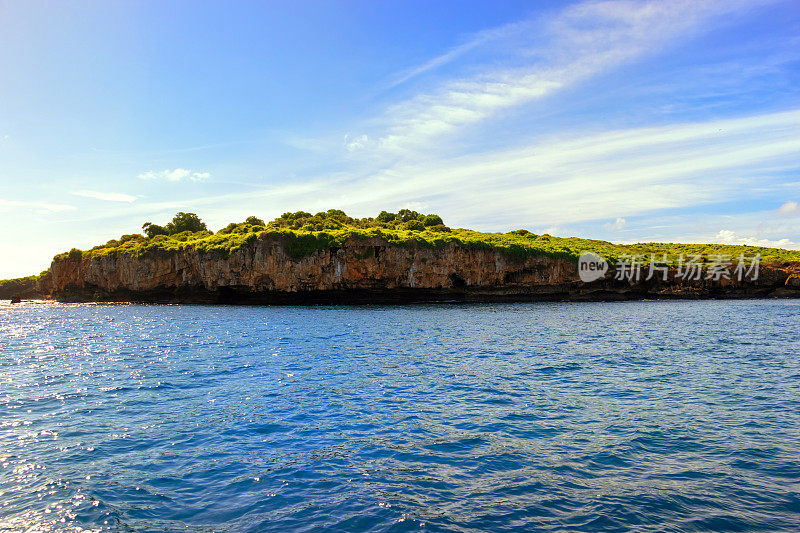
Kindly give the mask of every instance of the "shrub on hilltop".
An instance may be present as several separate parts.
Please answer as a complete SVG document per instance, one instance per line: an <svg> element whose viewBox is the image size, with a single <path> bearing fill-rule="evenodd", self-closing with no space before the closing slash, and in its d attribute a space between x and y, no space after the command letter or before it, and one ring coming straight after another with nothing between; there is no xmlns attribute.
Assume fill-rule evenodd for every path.
<svg viewBox="0 0 800 533"><path fill-rule="evenodd" d="M188 231L193 232L207 231L207 226L196 214L192 213L178 212L172 220L164 226L161 226L147 222L141 227L149 239L157 235L174 235Z"/></svg>
<svg viewBox="0 0 800 533"><path fill-rule="evenodd" d="M423 220L423 225L427 227L436 226L444 226L444 223L441 217L437 215L426 215Z"/></svg>
<svg viewBox="0 0 800 533"><path fill-rule="evenodd" d="M148 238L152 238L161 235L168 235L169 233L167 229L163 226L158 225L147 222L141 227Z"/></svg>
<svg viewBox="0 0 800 533"><path fill-rule="evenodd" d="M343 210L332 209L314 214L305 211L287 212L268 223L253 215L240 222L230 223L216 233L209 231L206 225L196 214L180 212L164 227L147 222L143 227L145 235L133 234L125 235L85 252L75 249L60 255L55 259L78 259L87 254L93 257L121 253L139 257L154 251L173 251L190 248L202 253L211 253L226 257L235 250L254 242L265 234L286 240L288 253L297 258L333 246L338 246L350 239L380 238L395 245L437 248L452 243L472 248L498 250L520 258L536 255L574 259L584 250L594 251L612 262L621 254L641 254L645 263L650 253L700 253L707 255L720 253L735 256L744 253L747 257L759 254L766 260L800 260L800 252L761 247L719 245L689 245L654 243L642 243L634 245L620 245L598 240L555 237L548 234L539 235L523 229L502 233L488 233L446 226L441 216L402 209L396 213L382 211L375 217L357 218L348 216Z"/></svg>

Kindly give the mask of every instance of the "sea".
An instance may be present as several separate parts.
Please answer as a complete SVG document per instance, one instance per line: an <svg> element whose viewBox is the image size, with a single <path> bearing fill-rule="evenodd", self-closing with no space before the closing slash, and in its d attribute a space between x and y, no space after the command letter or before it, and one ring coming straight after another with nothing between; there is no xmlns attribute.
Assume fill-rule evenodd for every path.
<svg viewBox="0 0 800 533"><path fill-rule="evenodd" d="M65 304L34 302L0 304L0 532L233 532L288 531L395 532L556 531L800 531L800 300L744 300L740 301L662 301L567 303L444 304L287 307Z"/></svg>

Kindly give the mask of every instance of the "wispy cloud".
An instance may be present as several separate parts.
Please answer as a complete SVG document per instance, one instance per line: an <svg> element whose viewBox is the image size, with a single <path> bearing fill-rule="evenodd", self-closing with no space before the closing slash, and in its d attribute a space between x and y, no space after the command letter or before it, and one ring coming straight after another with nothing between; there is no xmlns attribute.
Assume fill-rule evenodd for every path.
<svg viewBox="0 0 800 533"><path fill-rule="evenodd" d="M779 206L778 213L785 216L791 216L800 215L800 203L793 201L789 201Z"/></svg>
<svg viewBox="0 0 800 533"><path fill-rule="evenodd" d="M345 135L345 146L348 151L354 151L362 149L366 147L369 143L369 139L367 135L362 135L354 138L349 135Z"/></svg>
<svg viewBox="0 0 800 533"><path fill-rule="evenodd" d="M441 67L463 56L467 53L489 42L507 39L519 34L523 29L531 26L530 21L521 21L507 24L499 27L481 31L471 36L464 42L433 58L419 65L405 70L396 75L384 88L389 89L407 82L412 79Z"/></svg>
<svg viewBox="0 0 800 533"><path fill-rule="evenodd" d="M619 231L625 228L627 222L625 218L619 217L613 222L614 223L610 222L605 224L604 226L607 230L612 231Z"/></svg>
<svg viewBox="0 0 800 533"><path fill-rule="evenodd" d="M753 176L758 176L762 190L783 185L759 174L765 167L776 173L800 169L796 155L800 150L800 110L738 118L611 131L583 136L566 133L517 149L492 151L451 158L432 156L411 162L401 161L379 170L359 173L346 173L249 192L195 199L191 205L213 207L228 216L245 211L278 213L290 209L318 209L334 207L359 210L360 216L413 203L432 205L451 224L487 229L526 226L530 228L571 225L589 221L600 221L599 228L610 219L634 217L662 210L683 208L746 198L751 193Z"/></svg>
<svg viewBox="0 0 800 533"><path fill-rule="evenodd" d="M394 106L378 117L368 131L344 136L345 153L392 156L351 160L348 168L259 190L193 199L181 198L185 206L223 224L247 211L265 216L293 209L345 208L360 216L404 205L430 205L451 224L490 230L514 227L565 228L591 222L600 230L632 232L629 220L665 211L746 198L757 175L763 190L781 185L769 176L798 168L800 111L615 130L589 134L577 129L544 132L550 136L519 141L516 148L477 152L468 146L468 155L442 150L442 139L478 125L492 127L513 107L533 101L664 48L666 44L706 28L723 15L759 3L736 0L632 2L620 1L578 3L547 19L504 26L487 32L396 78L395 84L403 83L490 45L507 53L499 61L471 67L471 72ZM210 173L178 168L141 173L142 180L203 181ZM137 202L132 212L172 208Z"/></svg>
<svg viewBox="0 0 800 533"><path fill-rule="evenodd" d="M633 242L637 240L695 243L711 243L744 244L797 248L800 243L800 229L794 221L779 215L775 209L765 209L755 206L753 210L722 211L715 209L693 209L690 215L685 211L651 213L628 222L625 242Z"/></svg>
<svg viewBox="0 0 800 533"><path fill-rule="evenodd" d="M112 193L87 190L81 190L77 191L73 191L71 194L78 196L100 200L115 202L124 202L129 203L137 200L137 196L130 195L122 193Z"/></svg>
<svg viewBox="0 0 800 533"><path fill-rule="evenodd" d="M71 205L54 203L40 202L20 201L0 199L0 207L25 208L32 209L38 213L44 213L66 211L74 210L77 208Z"/></svg>
<svg viewBox="0 0 800 533"><path fill-rule="evenodd" d="M726 244L740 244L745 245L767 247L791 249L800 249L800 243L794 242L787 238L779 239L772 239L760 238L753 236L739 234L731 230L720 230L712 240L713 243Z"/></svg>
<svg viewBox="0 0 800 533"><path fill-rule="evenodd" d="M652 210L681 207L739 197L754 166L769 164L776 169L796 169L800 164L796 157L800 147L800 111L735 119L606 132L601 134L581 137L558 137L523 148L485 153L451 159L425 160L419 164L400 164L375 174L360 186L387 203L393 198L413 200L436 196L439 204L447 202L460 217L498 222L505 218L521 218L531 224L558 224L639 214Z"/></svg>
<svg viewBox="0 0 800 533"><path fill-rule="evenodd" d="M758 2L738 0L712 0L700 2L686 0L638 2L621 0L601 2L583 2L570 7L546 21L518 23L480 33L473 39L400 76L396 84L431 70L491 41L499 41L508 52L504 68L497 68L493 62L473 74L444 83L437 88L391 107L380 122L376 132L367 134L372 141L362 147L396 151L437 148L434 139L455 133L500 114L511 108L546 96L660 49L667 43L681 38L707 24L714 17L720 19L727 13L748 8Z"/></svg>
<svg viewBox="0 0 800 533"><path fill-rule="evenodd" d="M212 175L208 172L198 172L182 168L177 168L173 169L168 169L160 171L148 171L138 175L139 178L145 180L162 180L174 182L185 181L199 182L207 180Z"/></svg>

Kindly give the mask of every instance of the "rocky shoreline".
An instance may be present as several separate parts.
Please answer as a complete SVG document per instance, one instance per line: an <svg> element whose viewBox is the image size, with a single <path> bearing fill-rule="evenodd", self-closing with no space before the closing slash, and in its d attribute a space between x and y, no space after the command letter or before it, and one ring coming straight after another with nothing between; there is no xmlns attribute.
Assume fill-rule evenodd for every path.
<svg viewBox="0 0 800 533"><path fill-rule="evenodd" d="M470 302L512 301L585 301L600 300L800 297L800 262L762 264L757 280L718 279L682 280L672 268L665 281L658 276L648 280L617 280L612 270L596 281L588 283L579 280L577 260L541 255L518 257L496 249L468 247L452 243L439 248L392 244L381 238L352 239L339 246L318 250L299 258L290 254L285 239L264 234L256 240L226 256L199 252L190 247L173 251L158 251L139 257L123 254L76 258L63 257L54 260L49 272L27 286L3 287L0 297L44 298L67 302L133 302L231 304L355 304L445 301Z"/></svg>

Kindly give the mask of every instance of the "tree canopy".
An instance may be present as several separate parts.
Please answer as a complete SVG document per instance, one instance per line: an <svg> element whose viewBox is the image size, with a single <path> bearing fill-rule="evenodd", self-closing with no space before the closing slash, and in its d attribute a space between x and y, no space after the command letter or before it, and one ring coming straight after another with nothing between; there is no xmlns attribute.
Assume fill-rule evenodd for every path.
<svg viewBox="0 0 800 533"><path fill-rule="evenodd" d="M348 216L343 210L332 209L314 214L304 211L288 212L269 222L255 216L249 216L242 222L229 224L215 233L208 231L206 225L196 214L180 212L164 227L148 222L143 227L147 237L135 234L120 237L86 251L74 249L59 255L55 259L79 259L83 257L122 253L138 256L154 251L180 250L190 247L202 253L215 253L226 257L232 252L268 236L284 239L290 255L299 256L319 250L341 245L351 239L367 239L378 238L400 245L439 247L452 243L471 247L496 249L520 257L536 254L575 259L583 250L591 250L610 260L620 254L641 254L645 262L650 254L698 254L706 256L717 254L754 256L758 253L765 260L800 260L800 252L772 248L710 244L641 243L632 245L624 245L586 239L557 237L546 234L539 235L523 229L500 233L485 233L461 228L452 229L444 224L441 216L403 209L395 213L383 211L375 217L356 218Z"/></svg>
<svg viewBox="0 0 800 533"><path fill-rule="evenodd" d="M178 212L172 220L164 226L157 225L147 221L142 228L149 239L158 235L174 235L187 231L192 232L207 231L207 225L194 213Z"/></svg>

